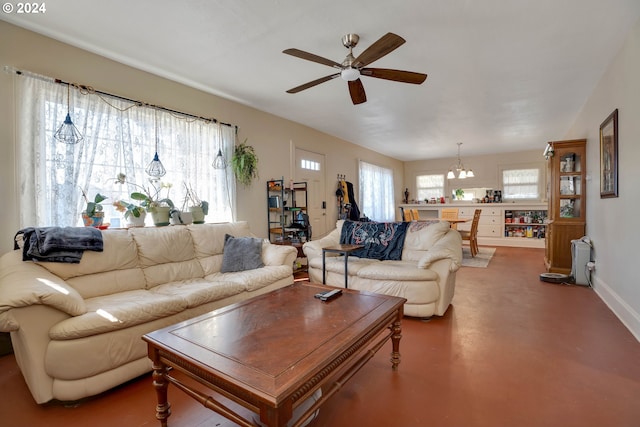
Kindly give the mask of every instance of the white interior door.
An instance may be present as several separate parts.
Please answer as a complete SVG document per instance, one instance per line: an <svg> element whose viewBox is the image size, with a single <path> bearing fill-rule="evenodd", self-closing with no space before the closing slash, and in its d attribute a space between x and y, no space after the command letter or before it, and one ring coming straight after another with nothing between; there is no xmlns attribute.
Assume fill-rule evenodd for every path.
<svg viewBox="0 0 640 427"><path fill-rule="evenodd" d="M308 196L308 207L307 212L312 229L312 240L317 239L323 236L327 233L326 203L325 176L325 155L295 148L295 181L299 182L303 181L307 182Z"/></svg>

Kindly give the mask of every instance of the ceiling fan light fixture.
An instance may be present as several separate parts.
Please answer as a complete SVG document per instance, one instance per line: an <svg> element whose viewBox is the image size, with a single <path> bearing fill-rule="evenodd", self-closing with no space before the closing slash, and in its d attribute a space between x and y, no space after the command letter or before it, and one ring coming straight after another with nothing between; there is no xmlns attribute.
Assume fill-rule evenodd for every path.
<svg viewBox="0 0 640 427"><path fill-rule="evenodd" d="M346 81L353 81L357 80L360 76L360 71L357 69L350 67L346 68L341 71L341 78Z"/></svg>

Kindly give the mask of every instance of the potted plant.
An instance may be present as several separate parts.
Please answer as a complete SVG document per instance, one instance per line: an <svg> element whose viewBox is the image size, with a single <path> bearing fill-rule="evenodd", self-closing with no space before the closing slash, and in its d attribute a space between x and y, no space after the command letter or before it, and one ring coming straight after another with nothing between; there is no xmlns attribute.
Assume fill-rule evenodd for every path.
<svg viewBox="0 0 640 427"><path fill-rule="evenodd" d="M85 226L100 227L103 223L104 214L103 209L101 202L107 199L107 197L98 193L96 195L93 201L90 201L85 191L81 187L82 195L86 203L85 209L82 213L83 222Z"/></svg>
<svg viewBox="0 0 640 427"><path fill-rule="evenodd" d="M135 191L130 194L131 198L140 202L140 206L144 208L147 212L151 213L155 226L165 226L170 224L169 217L170 210L175 207L172 201L169 197L169 193L172 186L170 183L162 182L156 179L149 179L150 186L146 187L126 181L126 175L121 173L116 177L116 182L121 184L128 183L138 188L141 191ZM161 193L162 189L166 189L166 197L162 198Z"/></svg>
<svg viewBox="0 0 640 427"><path fill-rule="evenodd" d="M194 224L203 224L205 221L205 217L208 213L208 202L200 199L195 190L190 186L185 183L184 185L185 189L185 198L183 206L183 211L188 210L192 216L192 220Z"/></svg>
<svg viewBox="0 0 640 427"><path fill-rule="evenodd" d="M258 178L258 171L257 167L258 159L254 149L252 146L246 144L247 138L244 142L236 146L232 158L232 168L238 181L245 186L249 186L254 178Z"/></svg>
<svg viewBox="0 0 640 427"><path fill-rule="evenodd" d="M121 200L116 200L113 204L116 210L120 212L124 212L124 217L127 222L127 227L144 227L145 223L146 215L146 210L141 206Z"/></svg>

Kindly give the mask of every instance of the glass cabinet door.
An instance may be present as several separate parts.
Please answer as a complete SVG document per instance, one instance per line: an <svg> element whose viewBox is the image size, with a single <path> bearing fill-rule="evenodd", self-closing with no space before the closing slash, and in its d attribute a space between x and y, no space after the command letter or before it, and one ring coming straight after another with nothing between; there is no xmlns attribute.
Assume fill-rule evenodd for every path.
<svg viewBox="0 0 640 427"><path fill-rule="evenodd" d="M564 219L579 218L583 218L583 190L582 186L584 168L582 150L569 149L565 150L559 150L558 155L558 190L557 194L558 210L558 217Z"/></svg>

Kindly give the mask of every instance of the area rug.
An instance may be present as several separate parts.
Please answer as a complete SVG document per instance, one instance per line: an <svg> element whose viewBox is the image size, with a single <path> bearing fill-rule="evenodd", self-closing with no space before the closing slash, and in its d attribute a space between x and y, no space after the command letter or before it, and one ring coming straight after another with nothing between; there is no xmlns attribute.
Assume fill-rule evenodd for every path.
<svg viewBox="0 0 640 427"><path fill-rule="evenodd" d="M467 267L471 267L486 268L489 264L489 263L495 252L496 248L483 247L479 247L479 251L475 257L471 257L470 248L466 246L463 249L463 255L462 266Z"/></svg>

